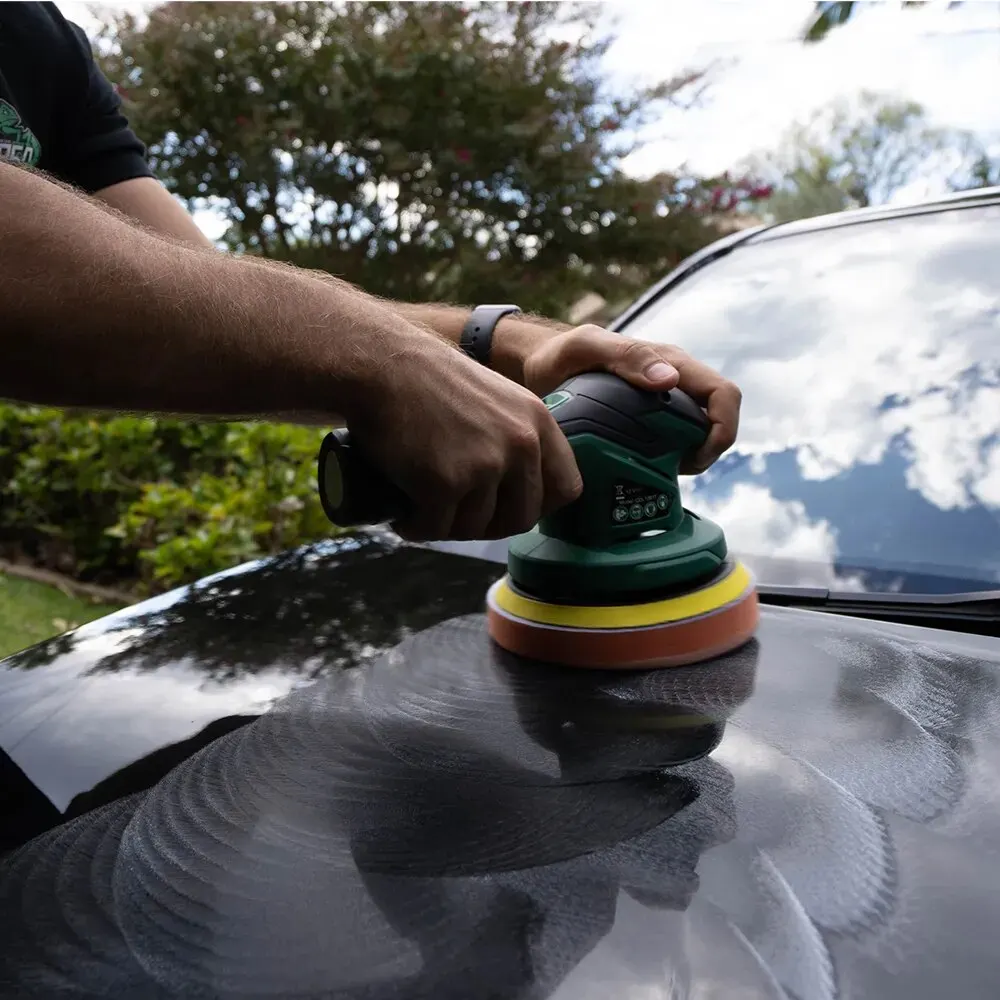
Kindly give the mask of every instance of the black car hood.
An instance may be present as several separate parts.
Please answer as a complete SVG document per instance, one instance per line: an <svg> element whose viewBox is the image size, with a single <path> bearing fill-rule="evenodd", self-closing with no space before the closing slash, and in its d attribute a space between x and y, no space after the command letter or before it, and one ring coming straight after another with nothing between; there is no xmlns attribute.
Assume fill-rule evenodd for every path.
<svg viewBox="0 0 1000 1000"><path fill-rule="evenodd" d="M0 997L428 998L789 997L994 997L1000 969L991 934L1000 916L1000 725L1000 644L997 640L776 608L764 609L757 640L710 665L640 674L576 672L516 661L489 646L480 617L484 592L503 566L373 535L346 538L246 567L122 612L0 663L0 834L9 853L0 860Z"/></svg>

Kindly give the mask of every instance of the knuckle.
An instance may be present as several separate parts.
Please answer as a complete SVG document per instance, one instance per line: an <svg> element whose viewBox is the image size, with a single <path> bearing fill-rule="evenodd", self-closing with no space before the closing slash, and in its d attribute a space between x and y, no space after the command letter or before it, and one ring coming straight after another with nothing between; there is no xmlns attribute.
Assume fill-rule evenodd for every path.
<svg viewBox="0 0 1000 1000"><path fill-rule="evenodd" d="M433 475L435 489L451 496L462 492L468 475L467 471L460 462L439 467Z"/></svg>
<svg viewBox="0 0 1000 1000"><path fill-rule="evenodd" d="M512 428L508 436L510 448L518 456L524 458L531 457L539 452L541 439L538 427L530 423L519 423Z"/></svg>
<svg viewBox="0 0 1000 1000"><path fill-rule="evenodd" d="M736 433L734 428L728 427L724 427L717 432L717 444L721 450L725 450L734 444L736 439Z"/></svg>
<svg viewBox="0 0 1000 1000"><path fill-rule="evenodd" d="M476 466L474 478L477 486L482 487L494 484L501 479L506 469L506 463L503 454L496 450L491 449L479 456Z"/></svg>
<svg viewBox="0 0 1000 1000"><path fill-rule="evenodd" d="M618 360L625 363L630 363L636 361L640 361L655 353L652 347L647 343L633 339L624 339L616 345L615 352Z"/></svg>

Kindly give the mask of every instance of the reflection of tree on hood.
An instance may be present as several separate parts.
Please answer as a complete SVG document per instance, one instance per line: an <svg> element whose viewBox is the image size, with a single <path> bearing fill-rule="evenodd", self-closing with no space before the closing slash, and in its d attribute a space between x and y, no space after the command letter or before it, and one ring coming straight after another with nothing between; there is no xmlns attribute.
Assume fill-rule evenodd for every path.
<svg viewBox="0 0 1000 1000"><path fill-rule="evenodd" d="M291 551L261 562L244 571L209 578L183 590L175 601L156 599L147 613L140 606L111 627L120 637L120 647L94 664L93 671L154 670L182 660L205 672L207 680L226 682L276 666L308 679L370 659L412 633L453 616L480 610L488 586L503 572L503 567L450 554L403 546L388 536L363 534ZM41 665L58 655L69 653L89 632L86 628L31 648L12 659L11 665L25 668Z"/></svg>

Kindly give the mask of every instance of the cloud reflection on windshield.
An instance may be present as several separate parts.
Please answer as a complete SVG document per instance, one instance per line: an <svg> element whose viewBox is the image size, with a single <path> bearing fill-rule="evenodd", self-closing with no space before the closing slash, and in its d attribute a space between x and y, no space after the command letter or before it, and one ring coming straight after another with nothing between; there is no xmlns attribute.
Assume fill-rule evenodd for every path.
<svg viewBox="0 0 1000 1000"><path fill-rule="evenodd" d="M745 393L740 433L724 474L728 486L761 475L775 455L792 456L804 506L795 516L817 525L826 520L807 485L827 483L867 467L893 469L880 477L878 494L855 497L853 517L864 518L868 507L891 508L912 492L939 511L976 511L991 533L1000 525L1000 246L997 241L1000 208L994 206L934 213L788 236L744 247L692 275L626 327L630 336L676 342L738 383ZM980 553L970 563L963 552L948 561L1000 580L1000 563L985 564ZM804 558L809 558L818 536L795 527ZM720 503L704 476L697 503ZM726 532L741 519L739 507L726 504ZM887 562L911 554L884 551ZM744 502L761 502L757 493L743 495ZM767 553L778 543L763 537ZM833 522L833 537L844 525Z"/></svg>
<svg viewBox="0 0 1000 1000"><path fill-rule="evenodd" d="M969 493L999 503L1000 449L1000 251L990 230L1000 221L1000 213L980 210L976 218L907 220L904 234L896 226L858 226L813 238L803 259L791 261L783 241L741 252L692 278L629 328L632 335L663 340L666 333L741 384L745 398L738 450L745 454L769 454L795 446L804 477L825 479L859 462L879 462L894 435L905 433L913 450L914 485L932 502L955 503L930 486L943 463L951 481L969 484ZM950 434L934 433L942 421L958 424Z"/></svg>
<svg viewBox="0 0 1000 1000"><path fill-rule="evenodd" d="M835 566L839 554L836 531L827 520L810 520L802 501L777 501L765 486L755 483L738 482L726 498L699 497L690 480L682 480L682 494L685 503L701 515L723 526L730 549L737 553L766 553L775 564L767 573L767 582L772 585L824 587L841 591L863 591L865 587L860 574L840 573Z"/></svg>

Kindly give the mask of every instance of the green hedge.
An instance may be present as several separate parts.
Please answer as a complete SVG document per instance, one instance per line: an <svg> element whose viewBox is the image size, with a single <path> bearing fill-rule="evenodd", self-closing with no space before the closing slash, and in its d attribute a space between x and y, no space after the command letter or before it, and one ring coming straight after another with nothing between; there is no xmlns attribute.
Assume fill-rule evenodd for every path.
<svg viewBox="0 0 1000 1000"><path fill-rule="evenodd" d="M0 550L86 580L134 587L145 593L160 591L256 557L335 533L323 513L315 487L316 458L324 431L279 424L255 423L197 423L126 416L104 417L0 404Z"/></svg>

